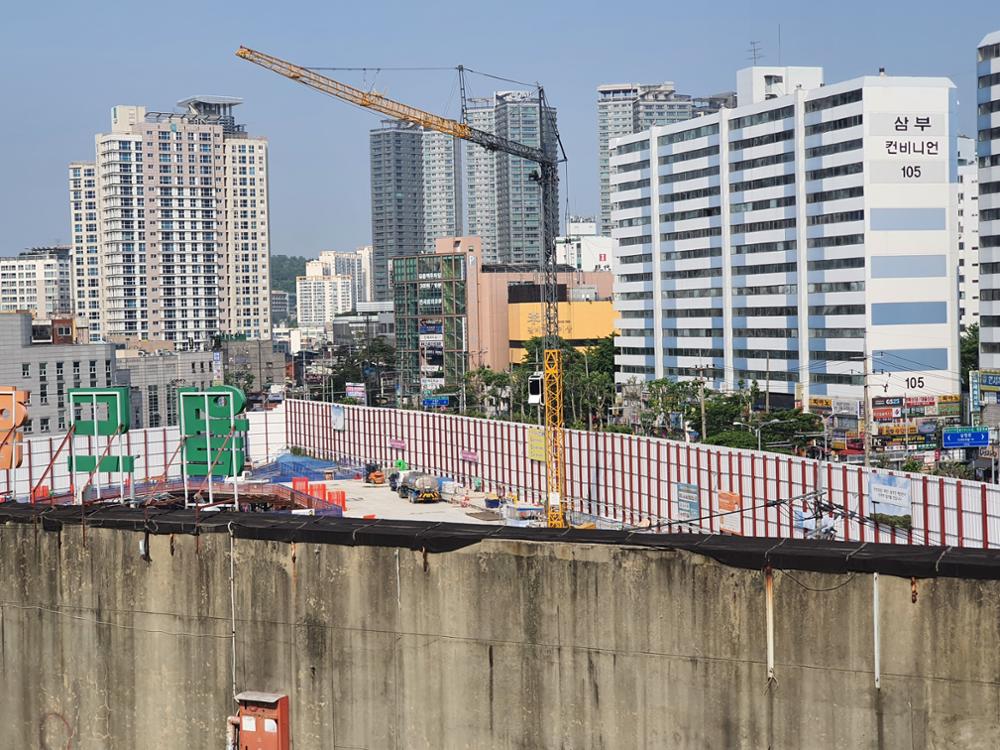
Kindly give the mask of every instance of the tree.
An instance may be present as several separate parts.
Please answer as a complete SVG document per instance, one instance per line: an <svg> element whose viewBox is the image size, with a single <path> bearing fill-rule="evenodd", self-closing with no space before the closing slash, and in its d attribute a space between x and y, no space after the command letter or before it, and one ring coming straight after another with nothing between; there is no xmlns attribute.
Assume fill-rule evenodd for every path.
<svg viewBox="0 0 1000 750"><path fill-rule="evenodd" d="M271 288L292 294L296 294L296 277L305 275L307 258L299 256L289 256L277 254L271 254L270 262Z"/></svg>
<svg viewBox="0 0 1000 750"><path fill-rule="evenodd" d="M964 391L968 389L968 372L978 368L980 330L978 324L973 324L968 327L962 336L960 345L961 379L961 386Z"/></svg>
<svg viewBox="0 0 1000 750"><path fill-rule="evenodd" d="M250 393L254 383L255 377L248 366L244 365L234 368L230 368L225 372L224 379L224 384L239 388L245 394Z"/></svg>

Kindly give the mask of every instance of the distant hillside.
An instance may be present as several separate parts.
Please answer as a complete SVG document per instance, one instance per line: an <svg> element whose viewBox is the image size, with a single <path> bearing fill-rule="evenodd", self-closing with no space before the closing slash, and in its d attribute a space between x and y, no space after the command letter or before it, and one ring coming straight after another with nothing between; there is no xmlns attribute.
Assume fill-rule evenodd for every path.
<svg viewBox="0 0 1000 750"><path fill-rule="evenodd" d="M306 258L298 256L291 256L271 254L271 288L275 290L282 290L294 294L296 290L296 277L305 274Z"/></svg>

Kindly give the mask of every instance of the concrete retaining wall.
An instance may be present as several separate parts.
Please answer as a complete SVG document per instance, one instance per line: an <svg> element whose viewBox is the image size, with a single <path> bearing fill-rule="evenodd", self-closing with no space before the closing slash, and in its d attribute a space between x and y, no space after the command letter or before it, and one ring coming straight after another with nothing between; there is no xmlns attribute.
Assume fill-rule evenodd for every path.
<svg viewBox="0 0 1000 750"><path fill-rule="evenodd" d="M514 748L995 748L1000 746L1000 584L942 578L918 583L913 604L910 581L881 576L882 689L873 687L872 577L776 572L775 577L775 683L767 682L764 574L729 568L697 555L621 547L491 541L439 556L394 549L236 540L237 688L290 694L294 749ZM54 534L23 523L0 526L0 669L4 688L0 708L0 747L79 749L222 748L226 715L232 712L229 536L150 536L148 561L140 555L141 533L69 526Z"/></svg>

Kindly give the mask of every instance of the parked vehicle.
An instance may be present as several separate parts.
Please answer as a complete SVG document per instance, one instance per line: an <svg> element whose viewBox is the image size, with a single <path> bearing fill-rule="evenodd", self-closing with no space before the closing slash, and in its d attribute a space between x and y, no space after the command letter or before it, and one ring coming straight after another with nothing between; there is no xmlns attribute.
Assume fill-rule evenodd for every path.
<svg viewBox="0 0 1000 750"><path fill-rule="evenodd" d="M441 499L436 478L423 472L411 471L401 475L398 492L399 496L412 502L437 502Z"/></svg>

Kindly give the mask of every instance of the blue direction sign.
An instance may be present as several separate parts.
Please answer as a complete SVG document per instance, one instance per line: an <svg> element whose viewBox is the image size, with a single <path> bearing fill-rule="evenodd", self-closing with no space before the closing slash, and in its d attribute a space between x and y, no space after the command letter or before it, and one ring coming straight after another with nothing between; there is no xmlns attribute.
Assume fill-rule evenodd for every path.
<svg viewBox="0 0 1000 750"><path fill-rule="evenodd" d="M989 445L989 429L986 427L946 427L943 431L943 446L945 449L954 448L963 448L986 447Z"/></svg>
<svg viewBox="0 0 1000 750"><path fill-rule="evenodd" d="M449 396L436 396L436 397L423 398L422 403L425 408L430 408L447 407L449 404Z"/></svg>

